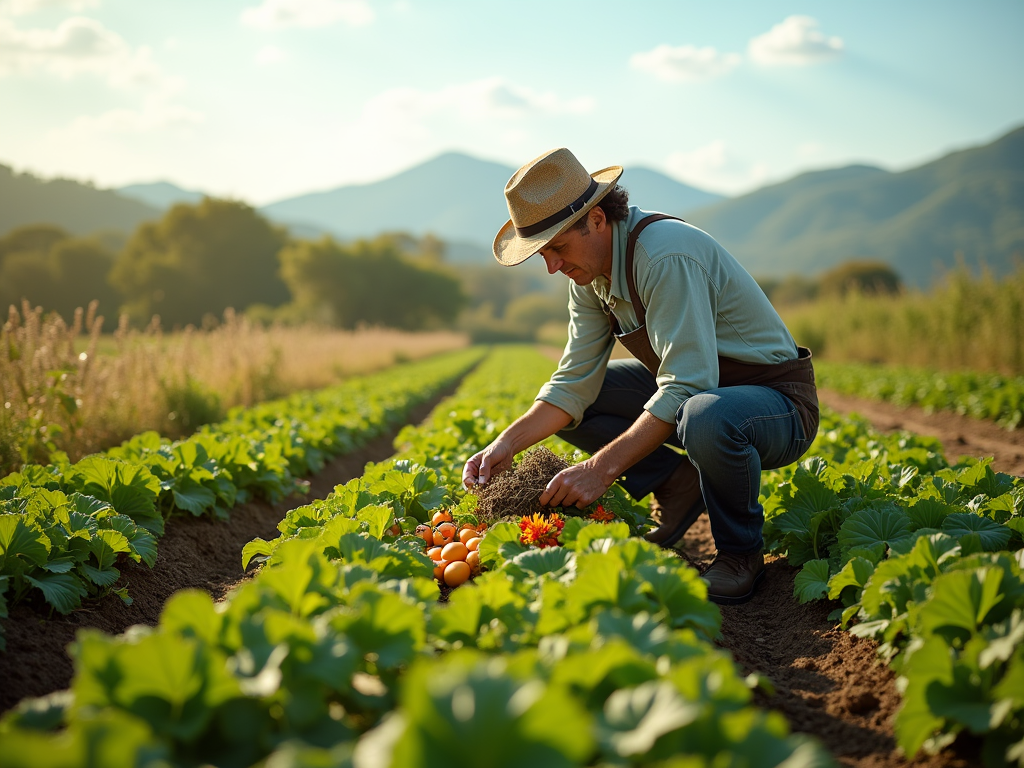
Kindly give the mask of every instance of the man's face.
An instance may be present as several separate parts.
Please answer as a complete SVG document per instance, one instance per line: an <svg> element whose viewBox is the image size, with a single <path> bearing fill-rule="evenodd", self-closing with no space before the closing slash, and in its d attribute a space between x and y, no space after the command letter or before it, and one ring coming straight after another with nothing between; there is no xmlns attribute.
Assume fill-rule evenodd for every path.
<svg viewBox="0 0 1024 768"><path fill-rule="evenodd" d="M589 216L589 232L585 233L574 226L549 242L546 247L539 251L546 264L549 274L562 273L581 286L590 284L596 277L603 274L609 275L611 267L611 247L610 238L605 236L609 226L603 216ZM600 225L595 222L596 218L600 219Z"/></svg>

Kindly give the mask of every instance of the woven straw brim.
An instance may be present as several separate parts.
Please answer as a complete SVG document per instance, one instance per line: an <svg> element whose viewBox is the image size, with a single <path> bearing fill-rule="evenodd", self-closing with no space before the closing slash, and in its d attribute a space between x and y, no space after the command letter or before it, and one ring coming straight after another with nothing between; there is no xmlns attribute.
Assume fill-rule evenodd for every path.
<svg viewBox="0 0 1024 768"><path fill-rule="evenodd" d="M598 189L590 200L577 212L564 221L557 224L542 232L527 238L518 237L511 219L500 229L493 242L493 253L499 263L506 266L514 266L524 261L542 249L546 244L577 222L613 188L624 170L621 166L611 166L591 174L593 179L598 182Z"/></svg>

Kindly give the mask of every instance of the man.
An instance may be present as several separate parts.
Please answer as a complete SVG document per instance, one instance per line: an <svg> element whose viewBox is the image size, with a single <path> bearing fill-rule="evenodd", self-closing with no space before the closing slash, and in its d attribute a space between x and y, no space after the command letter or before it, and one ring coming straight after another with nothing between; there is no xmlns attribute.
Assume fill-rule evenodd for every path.
<svg viewBox="0 0 1024 768"><path fill-rule="evenodd" d="M511 219L498 233L492 249L498 262L511 267L540 252L550 274L560 272L569 278L569 339L558 368L528 411L465 464L464 484L482 483L510 466L515 454L554 434L592 454L590 458L557 474L539 500L545 505L583 507L598 499L617 478L637 500L653 491L659 526L645 537L667 548L677 542L704 510L708 512L718 554L704 576L711 599L722 604L748 601L764 571L762 530L764 508L758 503L760 470L793 463L804 453L817 432L818 408L809 351L798 346L754 279L708 234L680 220L629 206L626 191L616 185L623 168L614 165L590 175L567 148L550 151L520 168L504 188ZM608 362L616 337L636 358Z"/></svg>

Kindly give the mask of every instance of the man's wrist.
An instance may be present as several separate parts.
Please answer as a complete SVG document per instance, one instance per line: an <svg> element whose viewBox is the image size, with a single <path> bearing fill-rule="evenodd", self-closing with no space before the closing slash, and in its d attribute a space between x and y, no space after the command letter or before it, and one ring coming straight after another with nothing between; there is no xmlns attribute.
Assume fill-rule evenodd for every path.
<svg viewBox="0 0 1024 768"><path fill-rule="evenodd" d="M625 469L625 467L620 467L619 463L611 453L603 449L592 456L593 468L598 474L601 479L609 486L619 478Z"/></svg>

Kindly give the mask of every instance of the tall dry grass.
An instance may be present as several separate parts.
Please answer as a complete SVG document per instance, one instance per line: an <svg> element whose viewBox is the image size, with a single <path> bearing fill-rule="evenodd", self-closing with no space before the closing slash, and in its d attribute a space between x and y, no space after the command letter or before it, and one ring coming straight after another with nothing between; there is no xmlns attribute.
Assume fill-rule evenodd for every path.
<svg viewBox="0 0 1024 768"><path fill-rule="evenodd" d="M24 304L20 312L12 306L0 334L0 477L25 463L48 462L60 450L72 459L113 446L137 433L151 429L173 438L188 434L202 424L220 420L231 406L249 405L299 390L326 387L350 376L385 368L395 363L465 346L468 342L466 335L449 332L410 333L386 329L347 331L319 328L263 328L229 312L216 328L165 334L156 320L143 331L130 329L125 316L111 335L103 335L104 319L96 315L94 303L87 311L78 310L70 323Z"/></svg>
<svg viewBox="0 0 1024 768"><path fill-rule="evenodd" d="M1013 375L1024 375L1024 267L1001 279L987 272L976 278L963 269L950 273L930 292L908 291L896 296L871 296L854 293L806 304L780 308L780 313L798 342L810 346L816 355L829 360L849 362L870 362L947 370L967 369Z"/></svg>

